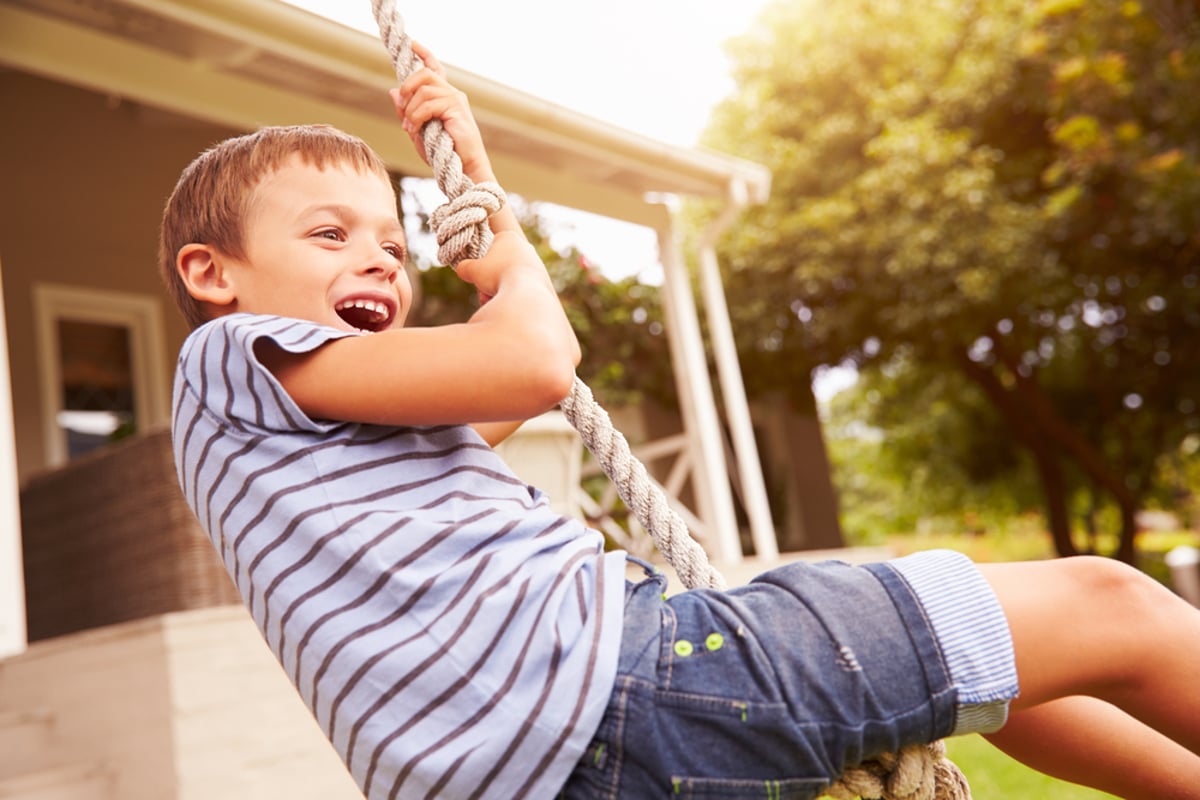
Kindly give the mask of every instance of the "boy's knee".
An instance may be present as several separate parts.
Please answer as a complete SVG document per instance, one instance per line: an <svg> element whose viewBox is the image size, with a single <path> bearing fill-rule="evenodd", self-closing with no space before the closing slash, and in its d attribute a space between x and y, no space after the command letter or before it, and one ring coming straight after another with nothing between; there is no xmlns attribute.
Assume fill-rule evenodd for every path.
<svg viewBox="0 0 1200 800"><path fill-rule="evenodd" d="M1066 572L1066 578L1074 583L1080 599L1095 609L1104 608L1106 614L1114 614L1118 617L1129 615L1148 622L1154 609L1162 599L1162 587L1150 577L1128 564L1108 558L1095 556L1080 556L1059 561ZM1110 622L1117 622L1116 618L1110 618Z"/></svg>

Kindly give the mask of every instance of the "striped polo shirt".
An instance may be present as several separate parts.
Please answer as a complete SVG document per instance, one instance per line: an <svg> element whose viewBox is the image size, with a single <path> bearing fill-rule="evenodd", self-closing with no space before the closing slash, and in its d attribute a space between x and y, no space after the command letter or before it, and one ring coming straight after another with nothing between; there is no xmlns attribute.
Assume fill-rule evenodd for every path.
<svg viewBox="0 0 1200 800"><path fill-rule="evenodd" d="M625 555L604 552L601 534L551 511L544 494L520 481L470 426L388 427L310 419L255 357L255 341L266 337L288 352L307 352L349 333L294 319L236 314L207 323L190 335L179 356L173 399L173 435L178 475L185 497L211 538L268 644L368 798L503 798L551 796L560 789L598 725L613 686L622 626ZM368 389L371 375L362 375L363 386L336 387L346 393Z"/></svg>

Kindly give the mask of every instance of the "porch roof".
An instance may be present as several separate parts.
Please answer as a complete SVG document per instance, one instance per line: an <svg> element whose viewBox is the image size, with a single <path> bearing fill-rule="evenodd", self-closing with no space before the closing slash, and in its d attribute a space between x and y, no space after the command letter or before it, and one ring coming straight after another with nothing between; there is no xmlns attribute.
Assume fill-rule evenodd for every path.
<svg viewBox="0 0 1200 800"><path fill-rule="evenodd" d="M397 124L385 91L396 84L394 70L378 38L276 0L0 0L0 63L187 116L250 130L262 125L325 121L362 136L397 170L408 175L429 175ZM751 204L765 200L771 179L763 166L715 152L667 145L449 65L449 79L469 95L498 174L509 192L651 226L662 224L661 194L727 197L730 191L743 192Z"/></svg>

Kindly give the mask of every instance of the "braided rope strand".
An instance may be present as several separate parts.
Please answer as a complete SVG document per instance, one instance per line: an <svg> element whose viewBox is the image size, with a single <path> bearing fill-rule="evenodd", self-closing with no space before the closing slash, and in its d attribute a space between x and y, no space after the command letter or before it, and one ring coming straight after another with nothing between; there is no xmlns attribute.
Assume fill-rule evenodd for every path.
<svg viewBox="0 0 1200 800"><path fill-rule="evenodd" d="M577 377L570 394L562 403L562 411L612 481L620 495L688 588L725 588L725 579L709 562L703 549L690 535L681 517L674 511L661 487L651 479L642 463L633 456L626 438L613 427L610 416L597 404L589 388ZM430 215L439 243L438 259L451 267L462 260L483 257L493 238L487 220L504 202L503 190L494 183L475 184L464 173L452 140L438 119L429 121L421 130L425 153L440 189L450 199ZM907 747L897 754L886 754L849 770L825 791L829 796L842 800L970 800L970 788L957 765L945 758L944 742ZM415 54L394 0L370 0L376 21L400 83L423 64Z"/></svg>
<svg viewBox="0 0 1200 800"><path fill-rule="evenodd" d="M581 379L576 378L570 394L562 401L561 408L566 418L579 433L584 443L597 459L606 475L612 480L621 498L651 535L657 547L672 566L685 586L726 589L725 578L709 563L703 548L691 537L683 520L670 506L666 495L647 473L645 466L633 455L626 439L613 425L608 414L595 400L590 390Z"/></svg>
<svg viewBox="0 0 1200 800"><path fill-rule="evenodd" d="M497 184L489 182L476 184L464 174L461 161L454 148L454 143L439 119L432 119L421 128L421 136L426 156L438 185L449 201L434 211L431 222L436 231L439 246L438 259L444 265L457 265L461 260L482 258L491 245L492 233L487 220L504 204L504 192ZM403 20L393 0L372 0L372 8L382 40L394 66L399 83L423 66L421 60L413 51L411 38L405 32Z"/></svg>
<svg viewBox="0 0 1200 800"><path fill-rule="evenodd" d="M570 395L561 404L564 413L614 484L619 494L687 587L727 588L723 576L710 565L702 547L691 537L682 518L671 508L665 493L649 476L643 464L633 456L626 438L617 431L586 385L577 377ZM503 203L503 191L494 184L475 184L464 174L452 140L438 120L431 120L422 129L422 140L440 190L450 199L431 214L431 224L437 232L440 260L451 266L466 258L480 258L491 244L491 232L486 220ZM423 64L415 53L394 0L372 0L372 7L382 39L401 83Z"/></svg>

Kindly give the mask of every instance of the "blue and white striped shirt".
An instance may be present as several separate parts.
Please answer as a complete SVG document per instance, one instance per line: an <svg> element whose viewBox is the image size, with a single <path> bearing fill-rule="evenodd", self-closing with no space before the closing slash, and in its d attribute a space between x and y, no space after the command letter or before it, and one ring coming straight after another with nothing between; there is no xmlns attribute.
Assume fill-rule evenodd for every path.
<svg viewBox="0 0 1200 800"><path fill-rule="evenodd" d="M348 333L297 320L236 314L208 323L192 333L180 353L174 391L173 435L178 476L186 498L210 537L272 650L368 797L378 798L550 796L560 788L591 738L612 691L622 625L625 555L604 553L601 535L551 511L543 494L521 482L469 426L386 427L308 419L254 355L254 342L265 337L289 352L307 352Z"/></svg>

